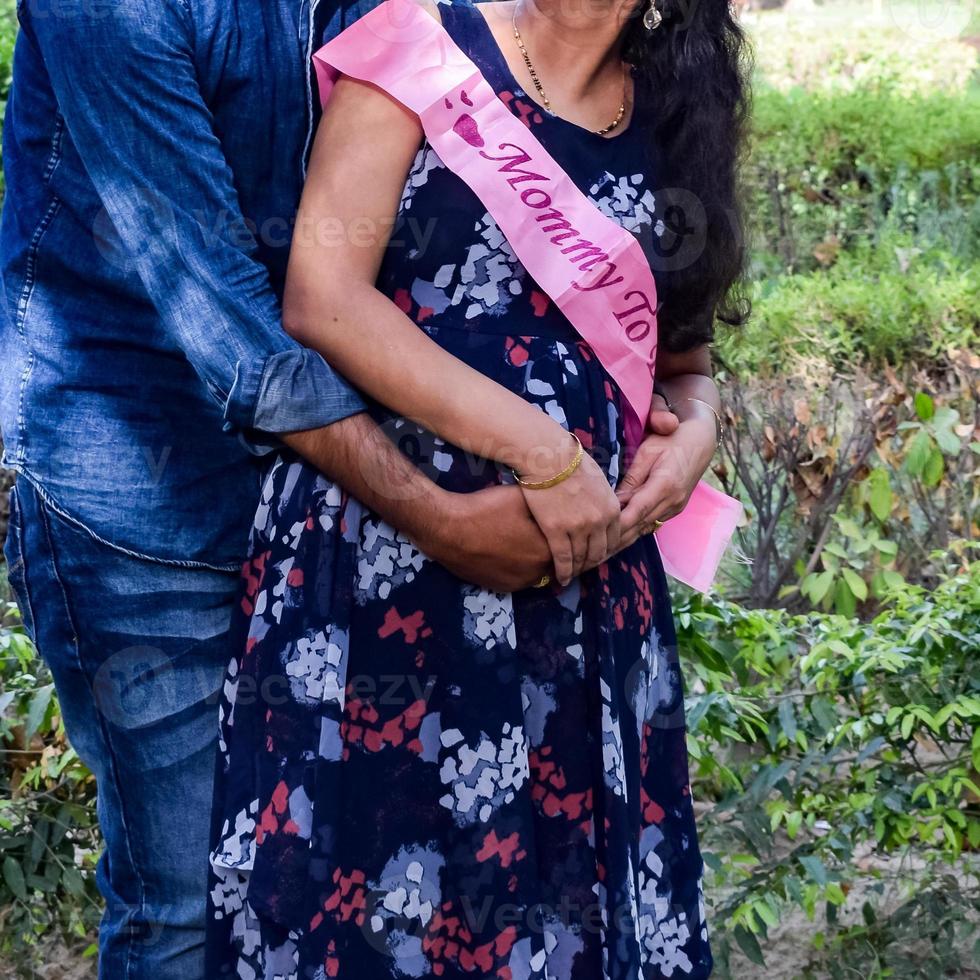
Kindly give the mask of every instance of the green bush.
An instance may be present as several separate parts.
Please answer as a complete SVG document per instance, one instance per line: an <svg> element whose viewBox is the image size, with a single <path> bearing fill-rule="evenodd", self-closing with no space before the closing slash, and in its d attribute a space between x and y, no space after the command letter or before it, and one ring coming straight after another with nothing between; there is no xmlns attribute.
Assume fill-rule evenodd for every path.
<svg viewBox="0 0 980 980"><path fill-rule="evenodd" d="M101 913L93 872L100 841L96 826L94 779L65 740L51 678L20 625L16 607L4 601L0 618L0 847L0 952L19 963L28 974L37 955L35 946L42 938L74 937L74 942L88 945Z"/></svg>
<svg viewBox="0 0 980 980"><path fill-rule="evenodd" d="M871 367L914 361L925 363L939 359L948 348L970 348L976 344L980 325L980 258L967 262L940 248L922 253L910 237L895 236L840 252L831 267L802 274L776 275L753 285L753 316L745 327L719 333L718 352L725 365L739 375L772 376L792 372L807 362L826 366L830 374L863 363Z"/></svg>
<svg viewBox="0 0 980 980"><path fill-rule="evenodd" d="M935 591L900 584L871 622L818 612L792 616L780 610L754 610L695 597L677 608L681 650L689 678L689 747L695 769L695 797L712 802L701 822L721 977L757 975L750 966L741 973L730 964L733 948L761 967L768 933L796 908L823 925L813 925L815 977L940 977L969 963L980 891L980 863L971 855L980 845L980 562L954 567Z"/></svg>
<svg viewBox="0 0 980 980"><path fill-rule="evenodd" d="M0 120L5 110L12 74L13 51L17 30L17 25L14 0L0 0ZM4 186L2 168L2 161L0 161L0 199L2 199Z"/></svg>
<svg viewBox="0 0 980 980"><path fill-rule="evenodd" d="M930 360L949 346L962 347L976 343L980 267L980 89L904 92L885 82L872 86L822 90L759 88L754 104L752 148L745 169L747 209L752 245L755 316L747 328L723 339L720 347L727 365L740 372L778 373L801 358L823 360L832 370L858 362L896 364L908 358Z"/></svg>
<svg viewBox="0 0 980 980"><path fill-rule="evenodd" d="M935 563L933 554L959 554L980 536L980 422L980 356L966 349L947 352L928 368L903 365L870 375L842 365L832 379L807 377L807 370L827 368L823 361L808 362L801 356L791 362L793 374L726 377L723 386L727 422L723 456L715 471L746 509L746 524L736 535L738 549L749 559L726 561L722 581L726 596L749 607L778 607L798 612L821 609L869 618L879 610L882 596L903 579L927 588L939 585L947 575L947 561Z"/></svg>
<svg viewBox="0 0 980 980"><path fill-rule="evenodd" d="M907 98L890 91L859 91L843 93L780 92L764 89L757 94L753 114L753 142L745 171L747 210L753 241L753 260L757 275L811 270L832 263L838 253L895 234L907 236L917 248L944 248L962 261L980 260L980 90L960 95L937 93Z"/></svg>
<svg viewBox="0 0 980 980"><path fill-rule="evenodd" d="M975 160L980 140L980 91L973 89L965 93L926 93L907 98L889 90L820 93L796 90L785 93L763 88L755 92L752 120L755 150L760 161L771 159L789 170L801 171L813 166L826 173L869 170L888 173L902 164L916 170L941 170L948 164Z"/></svg>

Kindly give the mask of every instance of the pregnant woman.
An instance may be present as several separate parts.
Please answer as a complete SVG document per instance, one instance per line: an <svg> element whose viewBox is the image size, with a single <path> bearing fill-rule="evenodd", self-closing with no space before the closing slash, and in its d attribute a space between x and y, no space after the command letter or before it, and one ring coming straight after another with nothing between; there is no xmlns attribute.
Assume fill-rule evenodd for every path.
<svg viewBox="0 0 980 980"><path fill-rule="evenodd" d="M741 37L725 1L520 1L412 9L430 28L434 17L526 132L532 133L594 207L635 236L656 275L660 307L656 383L672 410L658 401L638 469L647 496L623 487L626 413L621 387L559 307L531 275L475 191L441 159L418 118L380 85L343 75L332 90L313 152L291 259L285 307L287 330L320 352L368 395L392 439L444 487L459 493L516 481L554 556L553 575L522 593L499 594L465 584L305 463L283 456L269 473L254 526L238 625L239 645L224 691L208 977L380 980L405 977L601 980L707 977L711 966L685 746L682 691L666 580L653 529L680 510L716 449L719 404L707 352L715 317L737 322L742 239L733 187L744 109ZM423 57L408 17L403 36L382 48L386 65Z"/></svg>

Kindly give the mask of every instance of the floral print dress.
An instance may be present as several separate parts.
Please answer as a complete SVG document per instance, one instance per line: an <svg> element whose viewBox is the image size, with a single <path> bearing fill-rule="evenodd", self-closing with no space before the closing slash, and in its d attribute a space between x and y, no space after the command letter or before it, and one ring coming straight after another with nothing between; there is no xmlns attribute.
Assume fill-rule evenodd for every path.
<svg viewBox="0 0 980 980"><path fill-rule="evenodd" d="M236 652L223 691L206 976L272 980L381 980L428 977L450 980L643 980L707 977L711 969L686 753L682 687L666 583L654 538L647 538L568 585L501 595L465 584L304 462L283 456L267 475L253 529L236 629ZM409 176L378 286L442 347L532 403L578 435L617 484L622 472L623 427L619 392L592 352L525 271L475 195L423 144ZM474 7L442 6L444 25L511 109L536 135L598 207L650 244L657 232L643 104L622 134L607 140L540 110L516 84L484 19ZM444 488L462 493L506 480L498 465L472 457L377 406L373 412L397 443Z"/></svg>

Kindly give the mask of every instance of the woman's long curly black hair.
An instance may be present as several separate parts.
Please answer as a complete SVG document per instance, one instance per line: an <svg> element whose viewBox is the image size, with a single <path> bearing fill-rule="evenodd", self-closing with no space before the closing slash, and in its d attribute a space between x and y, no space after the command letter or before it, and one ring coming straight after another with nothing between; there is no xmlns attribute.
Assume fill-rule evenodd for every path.
<svg viewBox="0 0 980 980"><path fill-rule="evenodd" d="M625 57L634 67L637 85L643 85L653 110L653 157L657 171L658 215L668 229L660 241L668 247L654 264L660 305L659 324L663 344L670 350L684 350L711 340L715 318L732 326L744 323L750 309L742 288L746 259L746 242L737 175L747 128L750 58L747 43L728 0L655 0L664 20L654 32L646 32L641 19L651 0L642 0L626 36Z"/></svg>

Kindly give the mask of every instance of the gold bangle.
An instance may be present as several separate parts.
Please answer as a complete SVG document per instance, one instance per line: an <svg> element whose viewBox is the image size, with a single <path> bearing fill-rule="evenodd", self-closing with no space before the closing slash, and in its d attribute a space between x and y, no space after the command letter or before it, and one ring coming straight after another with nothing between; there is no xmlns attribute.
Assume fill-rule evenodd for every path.
<svg viewBox="0 0 980 980"><path fill-rule="evenodd" d="M571 476L579 466L584 456L584 448L578 437L573 433L569 433L577 444L577 451L571 462L561 471L551 478L537 482L528 482L514 471L512 471L517 482L523 489L532 490L539 490L551 488L563 482Z"/></svg>
<svg viewBox="0 0 980 980"><path fill-rule="evenodd" d="M720 414L711 404L704 400L696 397L683 397L678 402L668 404L668 409L673 412L675 405L685 401L690 401L700 403L709 409L714 416L716 424L716 447L721 445L724 432L724 426Z"/></svg>

